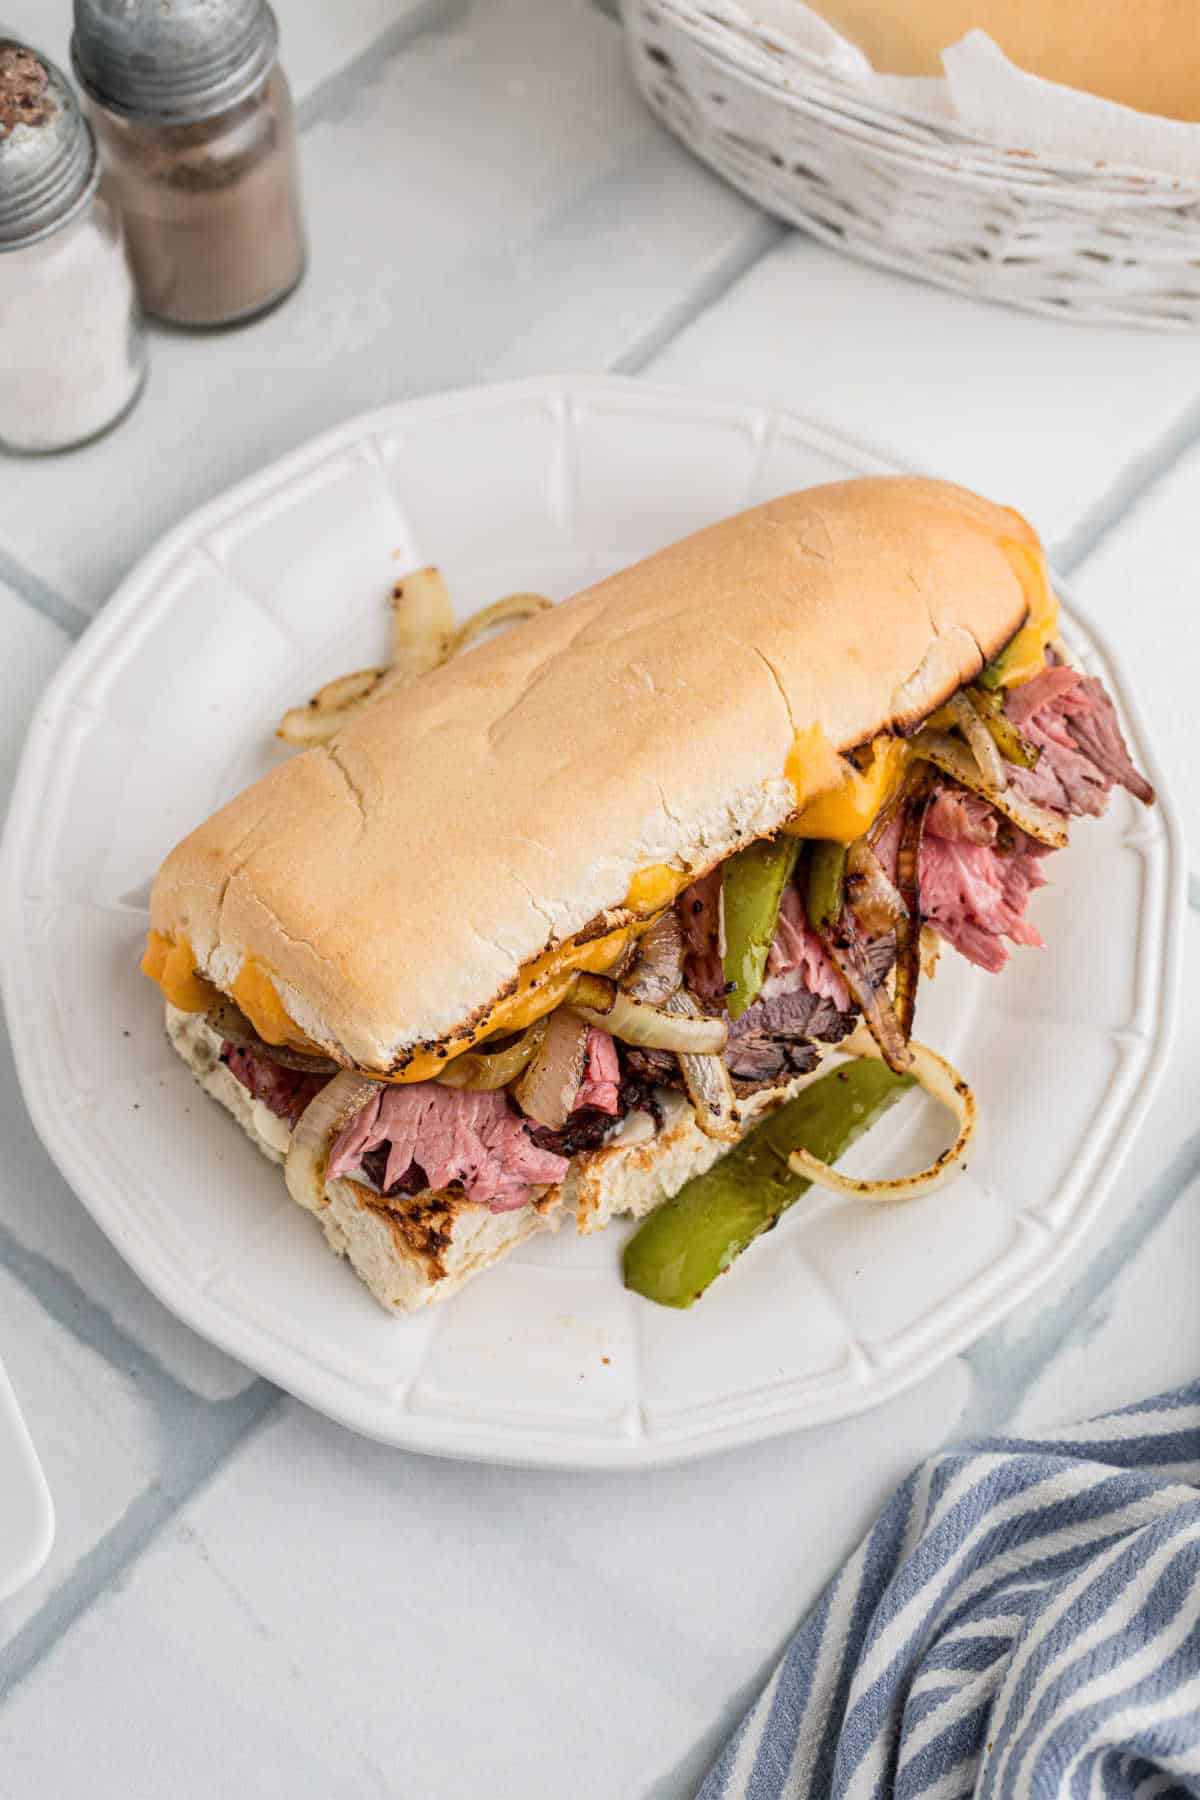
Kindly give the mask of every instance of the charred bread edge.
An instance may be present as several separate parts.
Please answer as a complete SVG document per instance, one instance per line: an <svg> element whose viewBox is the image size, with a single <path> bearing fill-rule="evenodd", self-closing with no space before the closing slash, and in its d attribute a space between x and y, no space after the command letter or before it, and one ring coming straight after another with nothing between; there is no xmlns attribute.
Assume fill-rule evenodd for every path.
<svg viewBox="0 0 1200 1800"><path fill-rule="evenodd" d="M541 1212L529 1207L499 1215L451 1196L439 1196L436 1212L413 1203L386 1204L363 1183L341 1177L326 1184L327 1205L317 1214L330 1249L348 1260L377 1301L389 1312L412 1311L443 1299L539 1231L556 1228L562 1209L557 1202ZM228 1110L267 1159L282 1166L285 1153L263 1133L260 1107L218 1058L220 1041L200 1016L167 1008L167 1037L206 1092ZM426 1203L432 1197L424 1194L415 1200Z"/></svg>

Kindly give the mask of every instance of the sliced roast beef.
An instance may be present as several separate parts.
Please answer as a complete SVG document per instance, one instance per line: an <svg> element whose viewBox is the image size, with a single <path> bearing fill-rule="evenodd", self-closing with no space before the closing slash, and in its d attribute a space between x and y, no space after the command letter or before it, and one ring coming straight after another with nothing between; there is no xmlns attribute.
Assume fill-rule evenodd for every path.
<svg viewBox="0 0 1200 1800"><path fill-rule="evenodd" d="M486 1205L495 1213L526 1205L535 1186L559 1183L567 1172L567 1160L535 1145L527 1122L512 1107L505 1092L451 1089L433 1081L383 1087L334 1143L327 1166L331 1177L354 1174L361 1168L364 1153L389 1145L383 1188L386 1193L417 1164L432 1189L460 1186L468 1200Z"/></svg>
<svg viewBox="0 0 1200 1800"><path fill-rule="evenodd" d="M673 1052L633 1046L628 1046L625 1053L626 1066L635 1074L650 1083L668 1087L682 1088L683 1084L677 1057Z"/></svg>
<svg viewBox="0 0 1200 1800"><path fill-rule="evenodd" d="M725 978L723 962L722 895L722 870L719 866L685 889L676 902L686 944L685 978L690 990L704 1003L711 1006L723 1005L725 997Z"/></svg>
<svg viewBox="0 0 1200 1800"><path fill-rule="evenodd" d="M996 843L1001 818L987 800L951 783L947 783L933 796L925 821L925 830L944 839L989 846Z"/></svg>
<svg viewBox="0 0 1200 1800"><path fill-rule="evenodd" d="M311 1101L329 1079L329 1075L289 1069L227 1040L222 1043L220 1060L255 1100L261 1101L274 1114L294 1126Z"/></svg>
<svg viewBox="0 0 1200 1800"><path fill-rule="evenodd" d="M753 1004L731 1025L725 1058L740 1094L785 1081L816 1066L818 1059L817 1045L838 1043L852 1031L859 1017L841 977L814 932L809 934L818 949L821 963L831 969L847 1005L840 1007L834 997L788 980L775 986L767 982ZM875 988L885 981L895 957L895 938L890 934L863 941L865 961ZM822 971L816 976L821 988L834 985ZM807 954L797 968L805 970L812 966Z"/></svg>
<svg viewBox="0 0 1200 1800"><path fill-rule="evenodd" d="M600 1147L613 1131L616 1122L612 1111L589 1105L575 1108L561 1130L541 1126L531 1131L531 1139L538 1147L565 1157L571 1157ZM615 1111L621 1120L634 1110L649 1113L656 1126L661 1126L662 1114L654 1080L636 1072L630 1065L620 1075ZM668 1073L677 1073L676 1058L664 1052L671 1067ZM631 1050L626 1057L626 1064L631 1064L635 1053ZM653 1051L636 1054L654 1055Z"/></svg>
<svg viewBox="0 0 1200 1800"><path fill-rule="evenodd" d="M1120 785L1144 804L1152 804L1155 796L1153 787L1132 763L1111 699L1097 678L1089 678L1081 684L1095 704L1086 712L1081 712L1071 720L1071 733L1081 751L1112 785Z"/></svg>
<svg viewBox="0 0 1200 1800"><path fill-rule="evenodd" d="M372 1184L386 1197L413 1196L426 1190L431 1185L419 1163L413 1162L405 1172L389 1185L386 1178L387 1163L390 1152L390 1144L384 1143L362 1154L360 1168Z"/></svg>
<svg viewBox="0 0 1200 1800"><path fill-rule="evenodd" d="M1133 766L1111 700L1100 681L1064 665L1051 667L1011 689L1005 697L1004 713L1041 754L1034 768L1012 770L1013 784L1029 798L1067 814L1098 816L1104 809L1112 786L1121 785L1148 805L1154 800L1153 789Z"/></svg>
<svg viewBox="0 0 1200 1800"><path fill-rule="evenodd" d="M1018 832L1011 834L1012 849L962 836L944 836L933 829L932 807L922 845L920 868L920 897L922 918L971 962L993 973L1003 968L1009 955L1001 939L1032 947L1042 947L1042 937L1024 916L1030 894L1046 882L1039 865L1047 850Z"/></svg>
<svg viewBox="0 0 1200 1800"><path fill-rule="evenodd" d="M762 1089L779 1087L798 1076L810 1072L818 1066L820 1053L815 1044L802 1037L792 1041L764 1035L748 1039L739 1049L736 1067L730 1067L735 1092L739 1098L744 1098Z"/></svg>
<svg viewBox="0 0 1200 1800"><path fill-rule="evenodd" d="M740 1095L783 1082L814 1067L819 1057L815 1044L839 1042L852 1030L857 1018L846 983L816 932L809 925L802 896L795 884L789 884L782 897L776 935L768 953L764 983L753 1003L735 1020L730 1020L725 1059ZM677 1088L682 1086L677 1058L669 1052L628 1048L623 1053L629 1065L651 1082ZM891 934L867 941L864 946L873 983L878 987L886 978L896 951ZM700 896L704 915L711 915L711 900ZM692 956L688 965L689 983L697 959ZM689 894L705 885L698 882Z"/></svg>
<svg viewBox="0 0 1200 1800"><path fill-rule="evenodd" d="M765 978L759 998L770 999L784 993L802 991L831 1001L836 1010L844 1011L850 1007L850 995L844 979L816 933L808 923L804 902L795 883L789 883L782 898L775 937L768 953Z"/></svg>
<svg viewBox="0 0 1200 1800"><path fill-rule="evenodd" d="M1024 917L1031 893L1046 882L1040 866L1049 850L1003 820L981 799L948 782L940 789L927 815L920 867L921 912L926 921L967 958L990 972L999 972L1009 957L1003 939L1022 945L1042 946L1041 934ZM1098 680L1056 663L1005 695L1004 713L1040 754L1034 768L1011 768L1012 784L1030 799L1067 815L1102 814L1113 785L1121 785L1148 805L1154 791L1131 763L1111 699Z"/></svg>
<svg viewBox="0 0 1200 1800"><path fill-rule="evenodd" d="M840 1041L854 1027L855 1015L839 1010L830 999L796 988L767 999L760 997L732 1024L724 1058L731 1073L740 1083L774 1084L815 1067L819 1056L813 1040L831 1043Z"/></svg>
<svg viewBox="0 0 1200 1800"><path fill-rule="evenodd" d="M610 1116L617 1113L621 1073L615 1040L608 1032L592 1027L588 1034L584 1075L573 1105L573 1111L591 1109Z"/></svg>

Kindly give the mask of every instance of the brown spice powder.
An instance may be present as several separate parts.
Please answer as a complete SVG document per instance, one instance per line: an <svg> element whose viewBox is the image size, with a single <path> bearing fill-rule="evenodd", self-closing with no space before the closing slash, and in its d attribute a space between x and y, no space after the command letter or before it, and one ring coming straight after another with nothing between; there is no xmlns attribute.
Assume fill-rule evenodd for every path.
<svg viewBox="0 0 1200 1800"><path fill-rule="evenodd" d="M49 79L44 65L28 50L10 46L0 50L0 138L5 137L18 125L42 126L52 115L56 106L48 91Z"/></svg>
<svg viewBox="0 0 1200 1800"><path fill-rule="evenodd" d="M131 257L146 310L162 318L193 327L220 324L250 316L290 290L302 272L305 254L290 98L278 67L256 93L214 118L178 124L120 118L93 104L92 112L110 175L118 189Z"/></svg>

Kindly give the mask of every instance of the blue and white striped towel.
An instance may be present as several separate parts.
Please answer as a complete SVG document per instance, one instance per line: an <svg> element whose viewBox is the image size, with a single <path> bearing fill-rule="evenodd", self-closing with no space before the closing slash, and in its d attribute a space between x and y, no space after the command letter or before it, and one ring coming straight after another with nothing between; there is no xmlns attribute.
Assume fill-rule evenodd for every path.
<svg viewBox="0 0 1200 1800"><path fill-rule="evenodd" d="M1059 1434L977 1441L936 1455L909 1477L802 1625L763 1693L707 1777L699 1800L1006 1800L1165 1800L1200 1795L1200 1382Z"/></svg>

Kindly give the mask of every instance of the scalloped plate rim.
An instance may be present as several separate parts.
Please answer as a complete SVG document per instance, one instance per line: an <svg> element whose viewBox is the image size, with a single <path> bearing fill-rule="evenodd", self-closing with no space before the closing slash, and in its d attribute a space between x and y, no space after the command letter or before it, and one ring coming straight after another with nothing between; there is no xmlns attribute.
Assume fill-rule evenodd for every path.
<svg viewBox="0 0 1200 1800"><path fill-rule="evenodd" d="M908 1389L976 1340L1055 1273L1093 1222L1148 1107L1169 1056L1178 1009L1186 867L1179 822L1143 718L1103 632L1074 612L1066 583L1056 583L1087 640L1106 664L1159 796L1156 825L1166 852L1157 1014L1151 1024L1144 1068L1106 1134L1104 1165L1035 1270L1014 1273L963 1321L890 1370L880 1361L870 1384L849 1392L836 1381L810 1384L811 1392L789 1406L782 1383L742 1409L718 1399L708 1403L713 1422L621 1438L575 1429L540 1431L532 1418L499 1428L480 1419L423 1413L321 1366L227 1308L206 1288L182 1281L100 1195L104 1181L60 1127L33 1039L23 1027L13 998L27 987L15 948L25 921L21 878L34 842L36 807L62 722L83 679L97 669L131 617L187 548L253 499L302 478L311 467L404 421L531 397L570 402L620 398L700 419L753 422L763 435L790 426L811 446L863 473L906 472L888 455L798 414L626 377L564 374L458 389L370 409L306 441L187 515L141 557L52 678L37 709L19 769L0 852L4 930L0 937L0 964L21 1087L41 1140L101 1229L161 1302L203 1336L301 1400L354 1431L399 1447L453 1458L556 1469L655 1468L679 1464L745 1443L855 1416ZM687 1315L702 1329L703 1311Z"/></svg>

